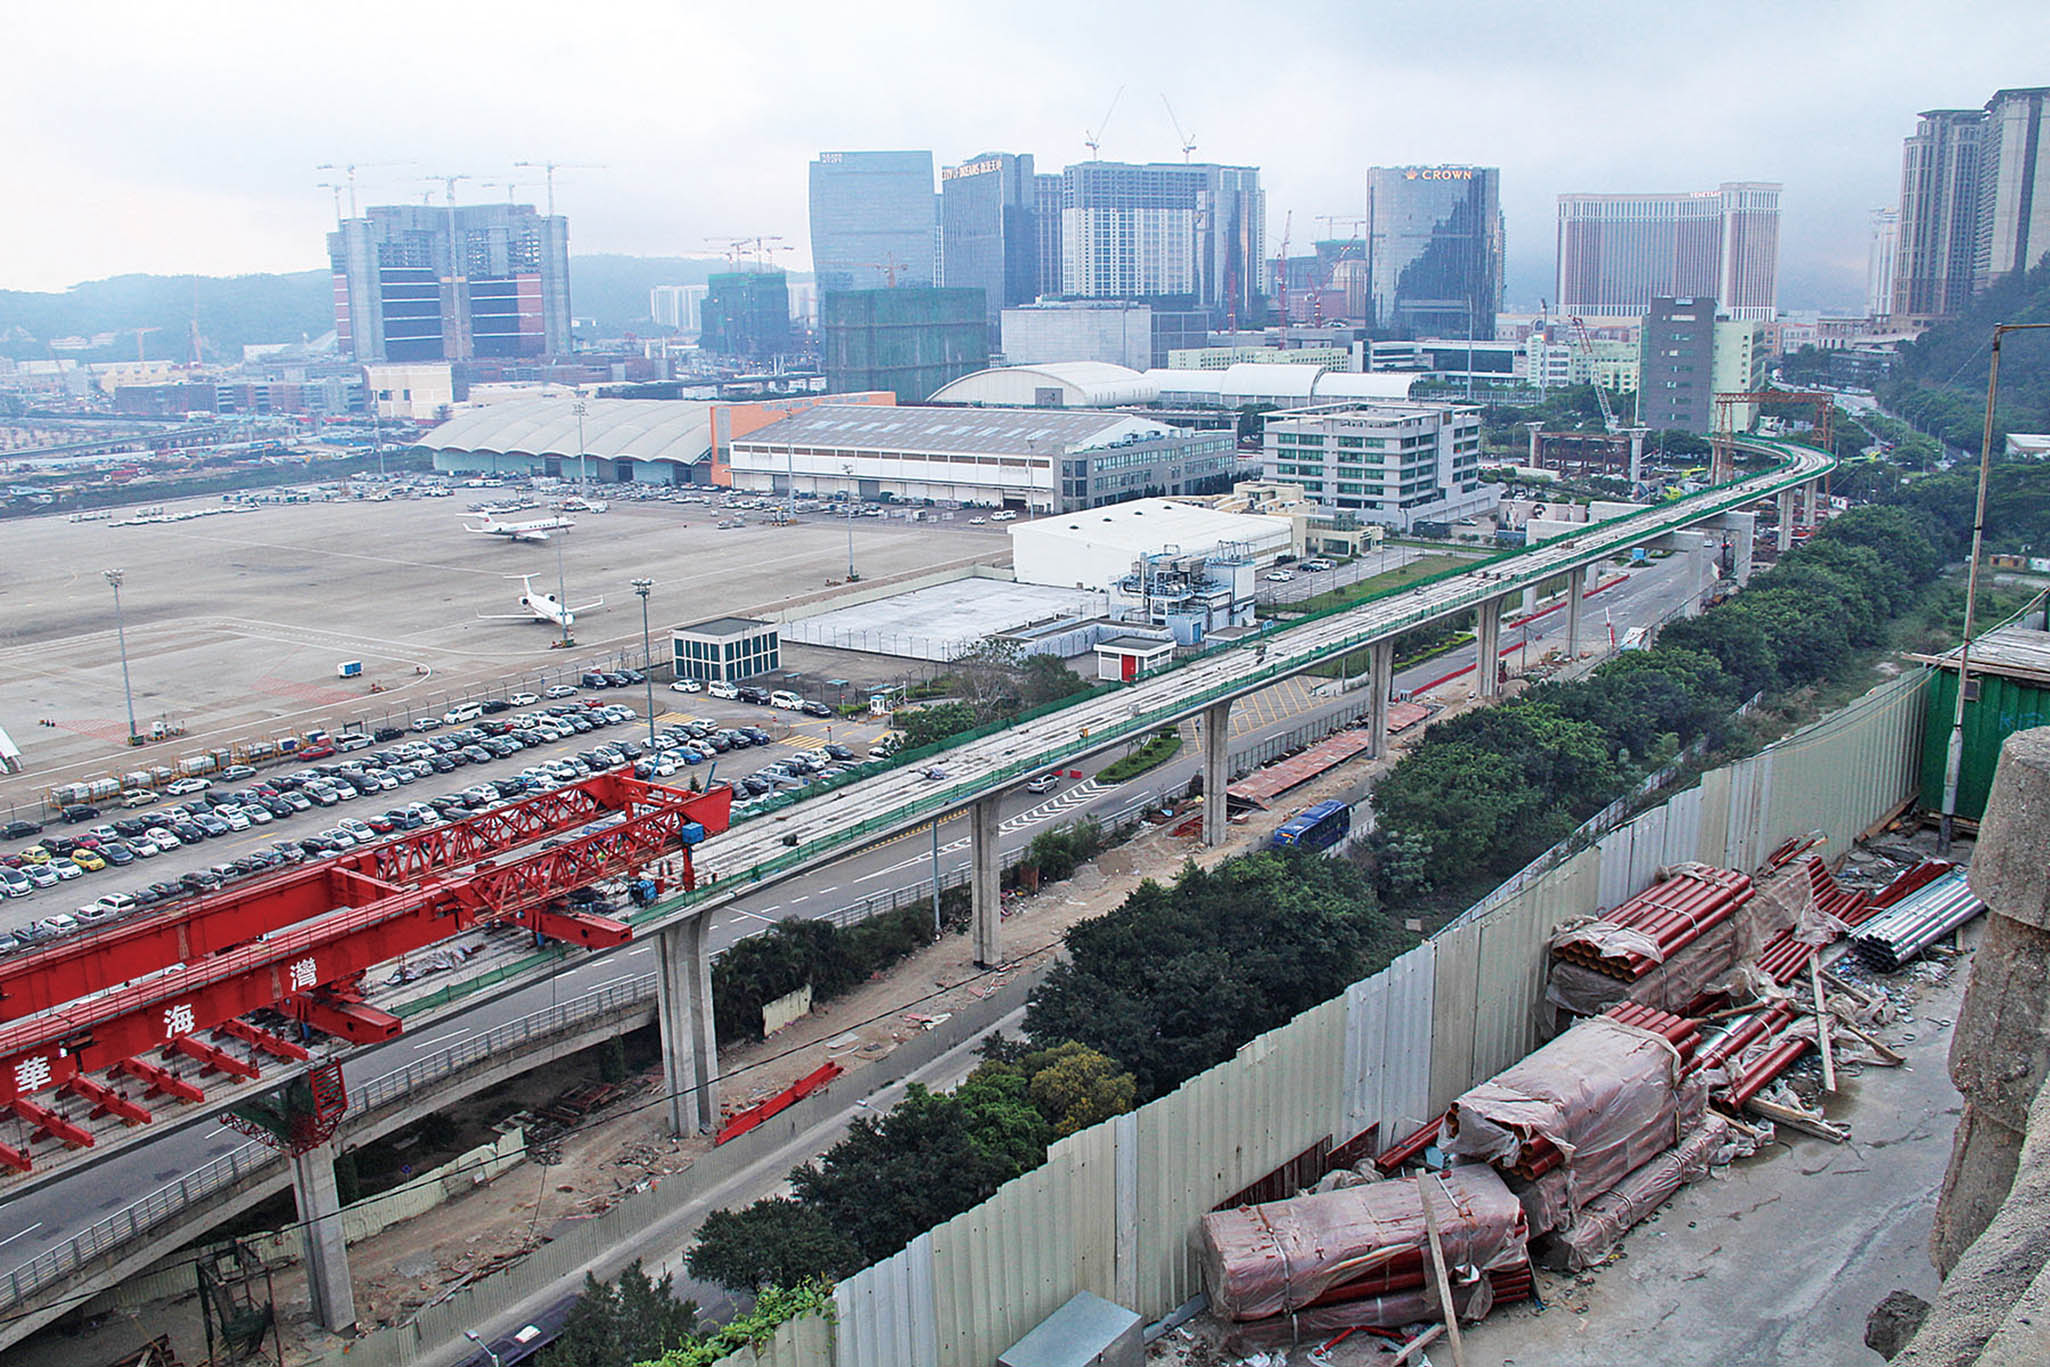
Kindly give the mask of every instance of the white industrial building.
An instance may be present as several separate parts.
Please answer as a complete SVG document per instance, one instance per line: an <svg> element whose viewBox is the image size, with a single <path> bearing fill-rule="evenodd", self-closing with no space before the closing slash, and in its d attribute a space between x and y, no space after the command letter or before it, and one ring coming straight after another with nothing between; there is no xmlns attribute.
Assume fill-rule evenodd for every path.
<svg viewBox="0 0 2050 1367"><path fill-rule="evenodd" d="M1270 416L1265 424L1265 478L1296 484L1320 505L1406 532L1422 521L1453 522L1497 508L1503 487L1479 479L1481 423L1479 408L1458 404L1380 402L1336 405Z"/></svg>
<svg viewBox="0 0 2050 1367"><path fill-rule="evenodd" d="M935 405L1044 408L1161 405L1172 408L1242 408L1254 405L1293 407L1354 401L1406 400L1417 374L1400 372L1363 373L1284 363L1239 363L1219 370L1153 369L1142 371L1108 363L1067 361L991 368L955 380L934 394L928 402Z"/></svg>

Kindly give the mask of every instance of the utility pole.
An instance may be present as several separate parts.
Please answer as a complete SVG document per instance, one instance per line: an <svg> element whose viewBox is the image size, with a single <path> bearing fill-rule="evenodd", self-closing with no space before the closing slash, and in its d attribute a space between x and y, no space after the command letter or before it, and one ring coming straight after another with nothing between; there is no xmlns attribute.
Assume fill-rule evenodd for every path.
<svg viewBox="0 0 2050 1367"><path fill-rule="evenodd" d="M578 478L580 486L586 479L587 475L584 429L584 420L588 410L586 402L580 398L572 404L572 412L577 417L578 432L579 472Z"/></svg>
<svg viewBox="0 0 2050 1367"><path fill-rule="evenodd" d="M855 467L850 463L843 463L843 473L849 477L851 487L848 492L845 505L848 565L847 576L848 582L857 582L859 577L855 567L853 533L853 525L855 494L858 484L854 479Z"/></svg>
<svg viewBox="0 0 2050 1367"><path fill-rule="evenodd" d="M113 589L117 615L117 636L122 670L128 722L128 742L130 746L140 745L141 741L137 728L128 658L125 642L125 621L120 592L125 572L121 569L103 570L103 576Z"/></svg>
<svg viewBox="0 0 2050 1367"><path fill-rule="evenodd" d="M653 666L651 642L649 628L649 597L654 582L647 578L635 578L630 582L641 603L643 623L644 665L643 673L646 686L647 718L650 748L654 748L656 739L654 702L653 695Z"/></svg>

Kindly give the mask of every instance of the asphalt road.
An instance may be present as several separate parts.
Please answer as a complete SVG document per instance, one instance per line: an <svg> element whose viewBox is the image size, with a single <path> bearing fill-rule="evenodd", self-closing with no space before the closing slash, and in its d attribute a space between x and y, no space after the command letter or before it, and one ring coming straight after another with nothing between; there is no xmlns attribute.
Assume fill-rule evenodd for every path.
<svg viewBox="0 0 2050 1367"><path fill-rule="evenodd" d="M147 1193L174 1181L244 1142L239 1134L203 1123L172 1132L0 1204L0 1272L29 1260ZM786 917L819 917L860 903L866 898L930 887L932 848L921 832L867 849L722 908L714 916L710 942L716 951L757 933ZM543 982L433 1021L418 1034L354 1052L344 1064L351 1088L469 1036L619 979L654 972L654 944L631 944L582 959ZM1007 857L1023 849L1041 830L1086 816L1113 817L1156 794L1186 785L1201 760L1187 751L1174 761L1128 784L1107 788L1088 777L1041 796L1014 790L1004 798L1001 846ZM1693 561L1678 555L1651 564L1588 602L1582 648L1598 648L1604 614L1612 618L1619 638L1628 626L1662 617L1692 587ZM1337 694L1296 715L1234 739L1236 751L1345 707L1351 700ZM968 864L967 822L957 818L941 823L939 861L943 878ZM1470 645L1398 674L1396 689L1413 688L1473 662ZM1531 649L1564 640L1564 609L1543 617L1529 629ZM1520 645L1520 630L1504 625L1503 645ZM1112 757L1107 755L1081 767L1091 775ZM462 786L461 772L440 778L451 788ZM724 704L734 717L762 711ZM710 716L712 708L691 706L689 711ZM500 768L517 771L519 756ZM716 849L708 844L705 853L716 863ZM592 736L622 733L622 726Z"/></svg>

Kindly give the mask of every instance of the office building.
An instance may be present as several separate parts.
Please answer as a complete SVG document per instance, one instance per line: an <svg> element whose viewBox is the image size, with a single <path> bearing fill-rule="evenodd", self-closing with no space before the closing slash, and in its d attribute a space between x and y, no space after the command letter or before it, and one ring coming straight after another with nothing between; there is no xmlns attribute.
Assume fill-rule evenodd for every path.
<svg viewBox="0 0 2050 1367"><path fill-rule="evenodd" d="M736 683L776 672L780 667L780 633L777 623L738 617L721 617L671 629L671 640L675 679L694 679L704 683Z"/></svg>
<svg viewBox="0 0 2050 1367"><path fill-rule="evenodd" d="M1236 467L1233 432L1185 430L1128 414L1087 410L989 409L967 414L957 408L873 408L826 403L733 440L730 456L733 484L740 490L991 506L1014 506L1038 512L1066 512L1132 498L1223 491Z"/></svg>
<svg viewBox="0 0 2050 1367"><path fill-rule="evenodd" d="M1494 316L1503 306L1505 234L1500 206L1500 173L1497 168L1464 166L1371 167L1367 173L1368 219L1366 226L1366 323L1382 336L1492 338Z"/></svg>
<svg viewBox="0 0 2050 1367"><path fill-rule="evenodd" d="M1900 215L1896 209L1878 209L1871 212L1871 235L1868 251L1867 314L1872 320L1890 315L1892 307L1899 240Z"/></svg>
<svg viewBox="0 0 2050 1367"><path fill-rule="evenodd" d="M1705 435L1712 429L1713 414L1716 302L1707 296L1652 298L1642 329L1639 374L1640 422L1651 429L1677 429Z"/></svg>
<svg viewBox="0 0 2050 1367"><path fill-rule="evenodd" d="M1713 394L1759 393L1766 388L1771 352L1767 342L1766 326L1757 320L1718 317L1712 326L1711 381ZM1759 406L1752 403L1733 403L1728 407L1731 431L1749 431L1758 416Z"/></svg>
<svg viewBox="0 0 2050 1367"><path fill-rule="evenodd" d="M1999 90L1986 106L1978 159L1978 194L1973 263L1974 290L1983 290L2016 272L2026 272L2050 252L2050 154L2042 150L2045 104L2050 88Z"/></svg>
<svg viewBox="0 0 2050 1367"><path fill-rule="evenodd" d="M362 217L343 220L328 236L339 350L359 362L428 362L556 356L570 351L570 314L566 217L541 215L528 205L491 204L463 206L372 206Z"/></svg>
<svg viewBox="0 0 2050 1367"><path fill-rule="evenodd" d="M1500 502L1501 487L1480 480L1481 417L1477 406L1385 400L1318 407L1271 415L1264 424L1264 478L1295 484L1321 507L1350 512L1360 519L1407 532L1419 521L1452 522L1493 510Z"/></svg>
<svg viewBox="0 0 2050 1367"><path fill-rule="evenodd" d="M791 351L790 308L787 277L782 270L729 271L710 275L701 309L700 347L711 354L746 360L763 361Z"/></svg>
<svg viewBox="0 0 2050 1367"><path fill-rule="evenodd" d="M1556 297L1561 312L1573 315L1644 315L1654 298L1709 296L1723 301L1731 316L1769 320L1775 312L1780 185L1732 181L1711 192L1638 194L1565 194L1558 197Z"/></svg>
<svg viewBox="0 0 2050 1367"><path fill-rule="evenodd" d="M1265 316L1260 267L1265 258L1264 199L1257 168L1188 163L1140 165L1094 161L1068 167L1063 175L1061 221L1062 296L1081 299L1186 300L1232 326Z"/></svg>
<svg viewBox="0 0 2050 1367"><path fill-rule="evenodd" d="M1040 266L1035 207L1037 185L1032 156L987 152L941 171L942 283L949 288L973 288L983 292L990 339L995 342L1003 308L1028 303L1037 298Z"/></svg>
<svg viewBox="0 0 2050 1367"><path fill-rule="evenodd" d="M846 151L822 153L809 167L809 216L814 273L822 293L906 286L931 286L936 282L937 226L933 157L929 151Z"/></svg>
<svg viewBox="0 0 2050 1367"><path fill-rule="evenodd" d="M650 289L649 317L659 326L671 328L680 332L695 333L701 329L702 306L708 291L707 285L660 285Z"/></svg>
<svg viewBox="0 0 2050 1367"><path fill-rule="evenodd" d="M1904 140L1899 216L1899 235L1891 316L1902 325L1914 327L1961 312L1972 292L1979 205L1979 160L1985 113L1977 109L1927 110L1919 115L1915 133Z"/></svg>
<svg viewBox="0 0 2050 1367"><path fill-rule="evenodd" d="M819 334L821 359L829 392L890 391L903 403L921 403L951 381L986 368L989 359L988 328L981 290L964 288L930 287L827 292L823 297Z"/></svg>
<svg viewBox="0 0 2050 1367"><path fill-rule="evenodd" d="M1037 265L1036 298L1056 298L1062 293L1062 202L1065 177L1058 173L1034 175L1033 180Z"/></svg>
<svg viewBox="0 0 2050 1367"><path fill-rule="evenodd" d="M1001 325L1002 351L1009 362L1020 364L1073 361L1104 361L1140 371L1165 365L1172 351L1201 346L1208 335L1210 315L1205 311L1171 307L1166 303L1072 300L1034 304L1003 310Z"/></svg>

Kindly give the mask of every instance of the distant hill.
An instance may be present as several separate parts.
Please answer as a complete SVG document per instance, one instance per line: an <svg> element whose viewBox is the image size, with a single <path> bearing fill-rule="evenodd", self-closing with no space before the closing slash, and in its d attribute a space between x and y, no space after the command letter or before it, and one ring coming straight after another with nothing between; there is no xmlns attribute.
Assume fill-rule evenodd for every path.
<svg viewBox="0 0 2050 1367"><path fill-rule="evenodd" d="M1888 409L1954 447L1976 453L1982 440L1992 329L1998 323L2050 323L2050 256L2044 257L2029 273L2011 275L1975 298L1959 318L1926 331L1919 339L1902 345L1894 374L1878 393ZM1995 425L1996 450L2003 446L2006 432L2050 433L2050 332L2011 333L2003 340L1998 409Z"/></svg>
<svg viewBox="0 0 2050 1367"><path fill-rule="evenodd" d="M143 355L155 359L186 360L191 319L197 315L205 360L237 361L244 345L301 341L333 329L330 277L325 268L283 274L262 274L232 277L129 275L82 283L61 292L0 291L0 354L17 359L39 359L57 355L89 360L134 359L137 328L155 329L142 337ZM648 305L649 289L661 284L700 284L725 265L720 259L593 254L571 256L572 311L577 318L595 318L603 335L653 330ZM51 347L65 338L99 338L102 344L83 349Z"/></svg>

